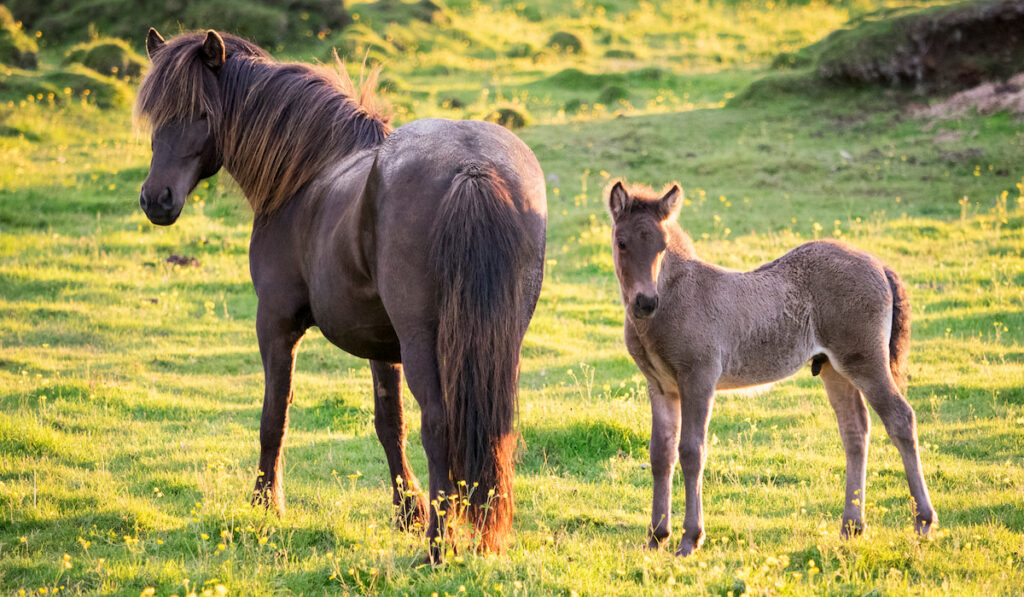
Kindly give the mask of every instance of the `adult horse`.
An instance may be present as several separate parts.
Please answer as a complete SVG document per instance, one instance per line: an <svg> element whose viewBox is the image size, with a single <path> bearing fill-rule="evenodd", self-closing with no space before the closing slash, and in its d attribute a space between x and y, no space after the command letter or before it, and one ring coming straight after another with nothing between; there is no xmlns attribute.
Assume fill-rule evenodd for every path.
<svg viewBox="0 0 1024 597"><path fill-rule="evenodd" d="M343 70L276 61L255 44L216 31L183 34L166 41L151 28L146 42L152 65L139 90L135 114L152 129L152 163L140 196L140 205L154 225L173 224L195 184L224 167L239 184L254 212L249 266L258 301L255 325L266 378L260 430L261 454L253 501L283 510L282 453L297 345L307 328L316 325L335 346L370 361L373 380L376 431L386 453L400 527L426 519L431 559L440 556L446 523L463 504L485 550L500 550L511 525L514 434L520 346L541 289L546 219L545 184L538 162L523 142L502 127L480 121L419 120L392 131L386 118L369 107L372 84L358 93ZM421 438L428 460L430 508L406 459L401 384L402 370L422 412Z"/></svg>

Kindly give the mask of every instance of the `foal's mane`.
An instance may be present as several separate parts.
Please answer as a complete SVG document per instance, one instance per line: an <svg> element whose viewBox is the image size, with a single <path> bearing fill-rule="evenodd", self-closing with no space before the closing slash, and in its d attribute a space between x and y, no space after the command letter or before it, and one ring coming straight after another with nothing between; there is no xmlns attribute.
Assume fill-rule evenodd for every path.
<svg viewBox="0 0 1024 597"><path fill-rule="evenodd" d="M137 120L156 130L165 125L207 118L227 170L238 182L257 215L272 213L324 170L344 156L380 143L391 132L389 117L378 108L374 91L379 70L373 69L357 88L335 55L335 66L277 62L258 46L235 36L221 33L227 58L216 73L203 62L201 50L206 33L186 33L171 39L153 53L153 63L140 88L134 109Z"/></svg>

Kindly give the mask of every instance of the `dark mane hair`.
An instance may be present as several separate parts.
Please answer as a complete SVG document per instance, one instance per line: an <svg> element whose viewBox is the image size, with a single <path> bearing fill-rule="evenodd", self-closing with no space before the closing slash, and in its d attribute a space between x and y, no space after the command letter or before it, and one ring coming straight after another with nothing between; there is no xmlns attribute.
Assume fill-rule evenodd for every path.
<svg viewBox="0 0 1024 597"><path fill-rule="evenodd" d="M156 130L169 123L194 121L207 118L226 168L237 181L257 214L272 213L332 163L351 152L377 145L391 132L390 117L376 107L375 87L379 70L373 69L357 88L335 55L335 66L277 62L259 46L222 32L227 59L216 73L204 64L200 55L205 33L185 33L167 41L152 57L153 63L140 88L135 107L136 120Z"/></svg>

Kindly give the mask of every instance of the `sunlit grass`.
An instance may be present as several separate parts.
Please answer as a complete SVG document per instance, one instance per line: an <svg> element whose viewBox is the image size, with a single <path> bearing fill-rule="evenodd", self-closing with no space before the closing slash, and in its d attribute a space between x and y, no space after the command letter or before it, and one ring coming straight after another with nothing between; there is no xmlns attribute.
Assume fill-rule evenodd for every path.
<svg viewBox="0 0 1024 597"><path fill-rule="evenodd" d="M548 179L550 220L545 288L523 350L515 534L506 554L486 557L464 549L440 569L421 565L423 537L392 530L389 475L373 429L370 373L363 362L336 350L314 329L301 344L285 467L288 514L280 519L248 506L257 458L262 376L254 329L255 299L248 276L249 209L225 174L197 188L175 227L154 228L137 209L137 193L148 164L148 139L133 132L128 114L35 102L9 110L4 124L23 133L0 137L0 376L0 587L11 594L264 594L268 593L563 594L1006 594L1023 585L1024 325L1024 142L1019 125L1004 114L937 124L908 119L896 102L866 93L839 94L825 103L786 98L760 106L718 107L756 75L739 60L817 38L847 14L825 4L786 8L790 16L815 15L784 41L783 24L752 8L715 8L699 2L649 7L622 2L600 14L591 4L529 2L474 14L452 1L453 27L490 36L495 49L520 40L541 46L558 29L604 27L613 32L639 31L635 59L614 59L617 73L657 65L671 76L665 90L644 83L625 107L593 106L607 80L581 91L557 81L605 71L601 52L533 59L479 56L467 62L449 46L393 56L385 66L408 84L400 120L431 115L475 116L499 100L521 103L539 123L519 132L540 158ZM656 185L678 179L687 193L680 219L704 258L729 267L749 269L813 238L841 238L879 255L908 281L914 313L910 400L917 411L925 472L941 522L932 540L915 537L902 465L876 417L871 433L866 536L845 542L838 539L844 462L834 418L818 380L805 371L757 398L725 393L716 401L705 490L708 543L691 559L641 550L650 509L649 412L644 381L625 352L602 188L615 176ZM693 39L707 41L689 66L672 63L685 44L667 35L666 12L693 14ZM406 392L411 462L426 482L417 405ZM455 60L467 72L416 74L419 68ZM412 23L391 35L431 35L429 26ZM942 130L968 131L969 141L944 141ZM196 259L196 266L167 263L172 253ZM467 103L457 110L437 103L450 95ZM559 113L575 98L586 99L578 113ZM745 37L712 37L706 32L735 30ZM532 6L547 20L527 18Z"/></svg>

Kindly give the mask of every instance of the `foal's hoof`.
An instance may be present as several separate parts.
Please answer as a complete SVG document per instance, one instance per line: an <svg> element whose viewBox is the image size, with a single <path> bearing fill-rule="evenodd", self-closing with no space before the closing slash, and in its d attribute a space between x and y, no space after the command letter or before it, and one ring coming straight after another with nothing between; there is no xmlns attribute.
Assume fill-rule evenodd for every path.
<svg viewBox="0 0 1024 597"><path fill-rule="evenodd" d="M862 520L844 517L839 535L844 539L848 539L863 534L864 528L864 524Z"/></svg>
<svg viewBox="0 0 1024 597"><path fill-rule="evenodd" d="M938 518L936 513L933 511L929 513L920 513L915 516L915 529L920 536L928 536L933 526L938 523Z"/></svg>
<svg viewBox="0 0 1024 597"><path fill-rule="evenodd" d="M689 556L695 551L700 548L703 542L704 536L702 533L701 535L694 539L694 538L684 536L681 541L679 546L675 553L676 556L683 557Z"/></svg>
<svg viewBox="0 0 1024 597"><path fill-rule="evenodd" d="M648 541L645 547L650 550L659 550L668 540L671 532L651 532L648 537Z"/></svg>

